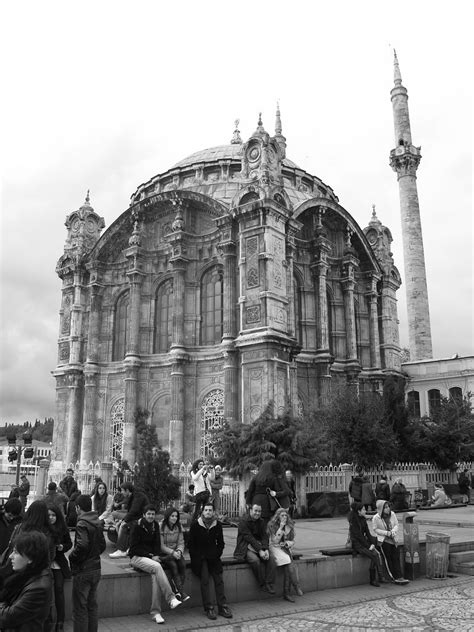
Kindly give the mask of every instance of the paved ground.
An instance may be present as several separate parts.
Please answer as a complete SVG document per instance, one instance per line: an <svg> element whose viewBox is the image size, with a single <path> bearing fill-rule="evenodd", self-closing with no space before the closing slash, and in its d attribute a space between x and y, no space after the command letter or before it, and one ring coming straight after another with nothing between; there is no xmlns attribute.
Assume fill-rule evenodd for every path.
<svg viewBox="0 0 474 632"><path fill-rule="evenodd" d="M464 632L474 631L474 576L459 576L442 580L419 579L406 586L384 585L378 589L367 585L309 593L298 599L296 604L289 604L279 597L261 602L255 601L232 605L234 617L231 621L220 617L214 623L205 617L201 608L183 609L165 613L166 623L158 626L145 615L100 620L99 632L148 632L162 630L179 632L205 630L224 632L290 632L298 630L306 631L359 632L365 631L390 632L455 631ZM69 621L65 627L65 632L72 632L72 625Z"/></svg>

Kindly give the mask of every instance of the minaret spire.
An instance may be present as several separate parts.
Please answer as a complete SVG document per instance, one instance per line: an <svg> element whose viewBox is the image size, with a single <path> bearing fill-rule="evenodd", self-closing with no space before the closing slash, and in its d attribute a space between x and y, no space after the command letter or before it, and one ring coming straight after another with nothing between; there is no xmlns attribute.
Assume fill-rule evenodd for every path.
<svg viewBox="0 0 474 632"><path fill-rule="evenodd" d="M282 129L281 116L280 111L279 102L277 102L276 116L275 127L275 135L282 135Z"/></svg>
<svg viewBox="0 0 474 632"><path fill-rule="evenodd" d="M390 91L393 110L395 138L396 147L390 153L390 165L397 174L399 188L406 288L410 354L412 360L432 359L432 345L426 272L421 221L416 179L416 172L421 159L421 148L413 146L412 141L408 103L408 93L402 82L397 56L394 50L394 88Z"/></svg>

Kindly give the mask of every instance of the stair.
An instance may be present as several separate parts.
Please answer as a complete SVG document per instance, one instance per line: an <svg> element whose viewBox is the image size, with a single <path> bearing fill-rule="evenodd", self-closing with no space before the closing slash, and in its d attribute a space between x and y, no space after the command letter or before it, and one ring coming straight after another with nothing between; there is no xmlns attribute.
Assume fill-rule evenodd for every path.
<svg viewBox="0 0 474 632"><path fill-rule="evenodd" d="M457 573L470 575L474 575L474 550L452 553L451 553L449 557L449 571Z"/></svg>

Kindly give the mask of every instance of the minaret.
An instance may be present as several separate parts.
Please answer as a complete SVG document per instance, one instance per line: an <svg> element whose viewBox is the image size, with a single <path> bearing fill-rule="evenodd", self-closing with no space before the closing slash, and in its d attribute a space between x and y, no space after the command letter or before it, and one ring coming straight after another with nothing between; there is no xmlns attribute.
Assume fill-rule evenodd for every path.
<svg viewBox="0 0 474 632"><path fill-rule="evenodd" d="M396 148L390 152L390 165L397 174L399 185L403 246L409 334L410 360L432 359L432 349L431 332L424 252L416 178L416 173L421 157L420 147L415 147L412 143L408 104L408 93L402 82L397 56L394 50L394 87L391 91L391 98L393 109Z"/></svg>

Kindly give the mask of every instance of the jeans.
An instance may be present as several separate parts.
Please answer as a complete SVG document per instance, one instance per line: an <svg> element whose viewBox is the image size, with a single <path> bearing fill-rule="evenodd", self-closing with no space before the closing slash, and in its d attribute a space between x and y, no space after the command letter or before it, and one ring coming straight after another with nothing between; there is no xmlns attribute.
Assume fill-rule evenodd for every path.
<svg viewBox="0 0 474 632"><path fill-rule="evenodd" d="M271 555L268 560L264 560L255 552L247 550L246 556L246 560L250 566L260 586L267 584L274 584L276 573L276 565Z"/></svg>
<svg viewBox="0 0 474 632"><path fill-rule="evenodd" d="M211 596L210 577L213 577L217 605L219 608L227 604L227 602L224 591L224 586L222 568L220 561L217 567L213 564L213 560L202 559L200 578L202 602L204 607L206 610L213 607L214 601Z"/></svg>
<svg viewBox="0 0 474 632"><path fill-rule="evenodd" d="M167 577L159 561L156 561L150 558L136 556L131 557L131 566L138 569L151 574L152 584L152 600L150 612L153 615L161 613L161 596L163 595L168 603L173 599L174 595Z"/></svg>
<svg viewBox="0 0 474 632"><path fill-rule="evenodd" d="M61 569L52 569L53 581L54 593L54 597L56 612L56 623L63 623L65 619L65 610L64 587L64 578L63 573Z"/></svg>
<svg viewBox="0 0 474 632"><path fill-rule="evenodd" d="M73 607L73 628L74 632L97 632L98 628L98 616L97 589L101 576L101 570L97 569L78 574L73 577L72 593Z"/></svg>
<svg viewBox="0 0 474 632"><path fill-rule="evenodd" d="M186 564L184 559L182 557L178 559L173 558L169 558L161 561L163 568L169 570L171 574L173 582L174 582L179 593L183 588L185 577Z"/></svg>
<svg viewBox="0 0 474 632"><path fill-rule="evenodd" d="M117 545L118 550L123 551L127 551L129 546L129 541L131 525L133 523L128 523L122 522L122 523L118 530Z"/></svg>
<svg viewBox="0 0 474 632"><path fill-rule="evenodd" d="M382 544L382 548L386 558L389 569L395 579L399 579L403 577L400 564L400 558L397 546L391 544L384 541Z"/></svg>

